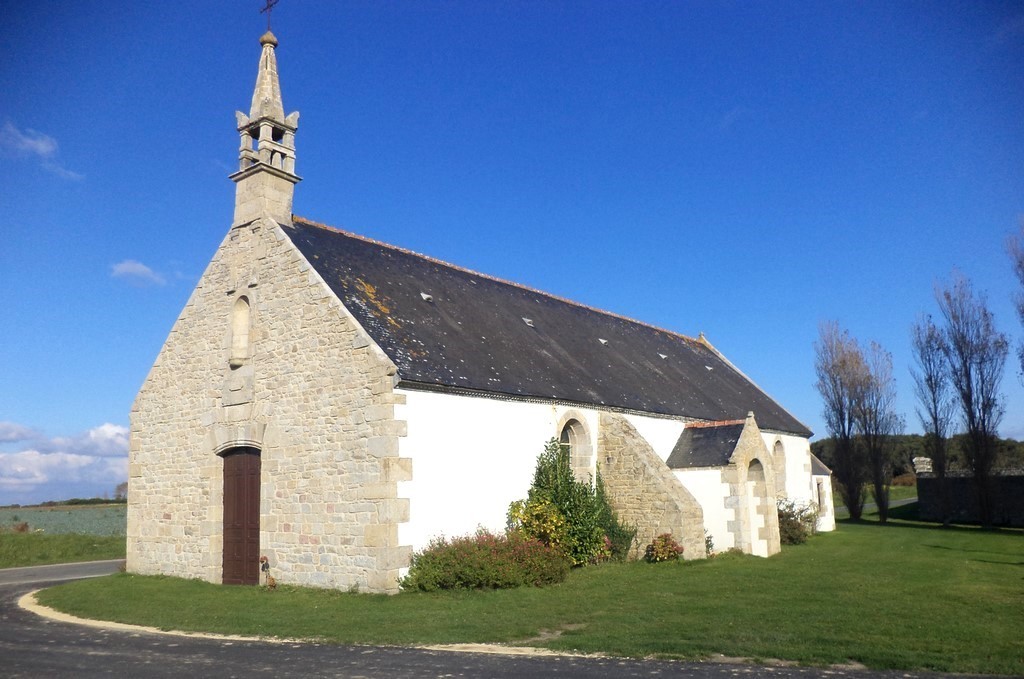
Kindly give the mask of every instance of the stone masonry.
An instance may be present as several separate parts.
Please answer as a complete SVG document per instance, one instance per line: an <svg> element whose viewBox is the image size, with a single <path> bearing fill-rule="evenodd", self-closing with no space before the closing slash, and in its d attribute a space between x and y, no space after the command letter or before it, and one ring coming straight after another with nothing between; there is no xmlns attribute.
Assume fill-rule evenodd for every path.
<svg viewBox="0 0 1024 679"><path fill-rule="evenodd" d="M223 531L223 460L218 455L235 446L255 446L261 453L260 545L278 582L377 592L396 592L399 569L408 565L412 549L397 544L398 524L408 520L409 502L397 496L397 482L412 478L411 460L398 457L398 439L405 434L405 423L394 418L394 406L403 396L393 393L394 364L370 341L273 220L266 218L231 229L181 314L137 398L131 413L127 570L221 582ZM251 311L247 359L232 360L232 312L239 297L245 297Z"/></svg>
<svg viewBox="0 0 1024 679"><path fill-rule="evenodd" d="M704 529L703 512L699 504L652 449L650 445L624 417L615 413L602 412L600 416L597 455L601 475L613 507L623 522L637 527L637 540L640 550L660 534L670 532L684 549L683 559L705 558Z"/></svg>
<svg viewBox="0 0 1024 679"><path fill-rule="evenodd" d="M734 519L728 522L728 529L734 536L736 547L745 553L753 553L768 556L779 552L781 547L776 499L776 486L775 461L766 446L752 413L747 415L745 424L728 464L722 471L722 481L729 484L729 493L724 500L726 508L733 510Z"/></svg>

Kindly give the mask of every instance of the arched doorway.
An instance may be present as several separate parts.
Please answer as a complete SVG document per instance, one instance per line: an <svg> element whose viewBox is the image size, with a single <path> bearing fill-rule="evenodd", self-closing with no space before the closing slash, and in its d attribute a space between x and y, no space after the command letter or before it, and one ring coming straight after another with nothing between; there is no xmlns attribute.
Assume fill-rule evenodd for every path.
<svg viewBox="0 0 1024 679"><path fill-rule="evenodd" d="M764 535L768 526L767 522L768 504L765 470L760 461L756 459L751 461L747 471L746 490L749 522L751 554L765 557L769 555L768 541Z"/></svg>
<svg viewBox="0 0 1024 679"><path fill-rule="evenodd" d="M252 447L234 447L223 453L223 584L259 584L260 519L260 476L261 464L260 451Z"/></svg>

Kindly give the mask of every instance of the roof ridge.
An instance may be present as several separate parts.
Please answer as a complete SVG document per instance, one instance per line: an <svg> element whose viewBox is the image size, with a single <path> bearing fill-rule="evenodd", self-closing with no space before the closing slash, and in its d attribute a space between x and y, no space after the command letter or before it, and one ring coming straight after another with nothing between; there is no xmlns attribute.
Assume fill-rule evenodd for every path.
<svg viewBox="0 0 1024 679"><path fill-rule="evenodd" d="M738 425L746 423L744 419L736 419L732 420L725 420L701 422L694 422L686 423L685 429L698 428L708 428L726 426Z"/></svg>
<svg viewBox="0 0 1024 679"><path fill-rule="evenodd" d="M596 313L615 318L671 335L689 343L702 345L712 349L714 353L718 354L706 341L669 330L624 315L594 307L519 283L457 265L443 260L350 231L318 222L293 214L291 220L311 226L337 232L359 240L419 258L458 271L474 275L495 282L511 286L536 294L542 295L551 299Z"/></svg>

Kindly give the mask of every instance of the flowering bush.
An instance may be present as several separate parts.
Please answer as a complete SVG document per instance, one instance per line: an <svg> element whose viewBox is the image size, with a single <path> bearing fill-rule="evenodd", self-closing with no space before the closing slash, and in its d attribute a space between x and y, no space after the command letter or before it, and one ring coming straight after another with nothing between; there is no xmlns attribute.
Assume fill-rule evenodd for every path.
<svg viewBox="0 0 1024 679"><path fill-rule="evenodd" d="M400 584L403 590L431 591L453 589L487 589L512 588L526 585L541 586L564 581L569 569L569 563L560 550L546 545L519 532L496 535L482 529L474 535L453 538L449 540L443 537L433 539L427 548L413 555L410 570Z"/></svg>
<svg viewBox="0 0 1024 679"><path fill-rule="evenodd" d="M678 560L683 552L683 547L674 540L671 533L663 533L655 538L645 549L644 559L649 562L653 563L674 560Z"/></svg>
<svg viewBox="0 0 1024 679"><path fill-rule="evenodd" d="M614 555L614 545L611 539L606 535L604 535L601 543L591 558L591 563L600 563L611 560Z"/></svg>

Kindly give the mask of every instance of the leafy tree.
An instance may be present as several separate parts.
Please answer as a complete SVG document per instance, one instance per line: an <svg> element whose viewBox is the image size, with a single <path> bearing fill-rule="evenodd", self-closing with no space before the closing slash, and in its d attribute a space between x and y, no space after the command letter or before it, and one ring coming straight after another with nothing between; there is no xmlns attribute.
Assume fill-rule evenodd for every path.
<svg viewBox="0 0 1024 679"><path fill-rule="evenodd" d="M891 354L875 342L871 342L866 355L862 355L862 374L853 381L853 417L858 435L865 451L872 485L872 494L878 510L880 523L887 522L889 504L889 490L892 478L893 437L903 431L903 418L895 412L896 394L895 380L893 376Z"/></svg>
<svg viewBox="0 0 1024 679"><path fill-rule="evenodd" d="M866 467L863 453L856 440L856 397L867 372L863 356L856 341L833 321L822 324L819 329L819 339L815 346L816 387L824 402L823 416L833 443L830 457L835 479L842 499L854 521L861 518L865 499Z"/></svg>
<svg viewBox="0 0 1024 679"><path fill-rule="evenodd" d="M942 329L942 350L947 362L952 386L958 402L967 441L964 452L975 479L982 525L991 526L993 516L991 474L996 457L997 429L1004 413L999 389L1008 353L1008 337L995 328L993 316L983 295L976 296L968 279L958 274L949 287L938 289L936 295L940 311L946 325Z"/></svg>
<svg viewBox="0 0 1024 679"><path fill-rule="evenodd" d="M912 346L917 369L911 369L918 405L916 411L924 431L924 456L931 459L933 471L938 482L940 513L945 527L949 527L951 518L949 508L948 485L946 479L949 462L947 452L949 448L947 439L950 431L955 404L952 397L950 379L943 349L944 342L943 335L930 316L924 316L912 328Z"/></svg>

